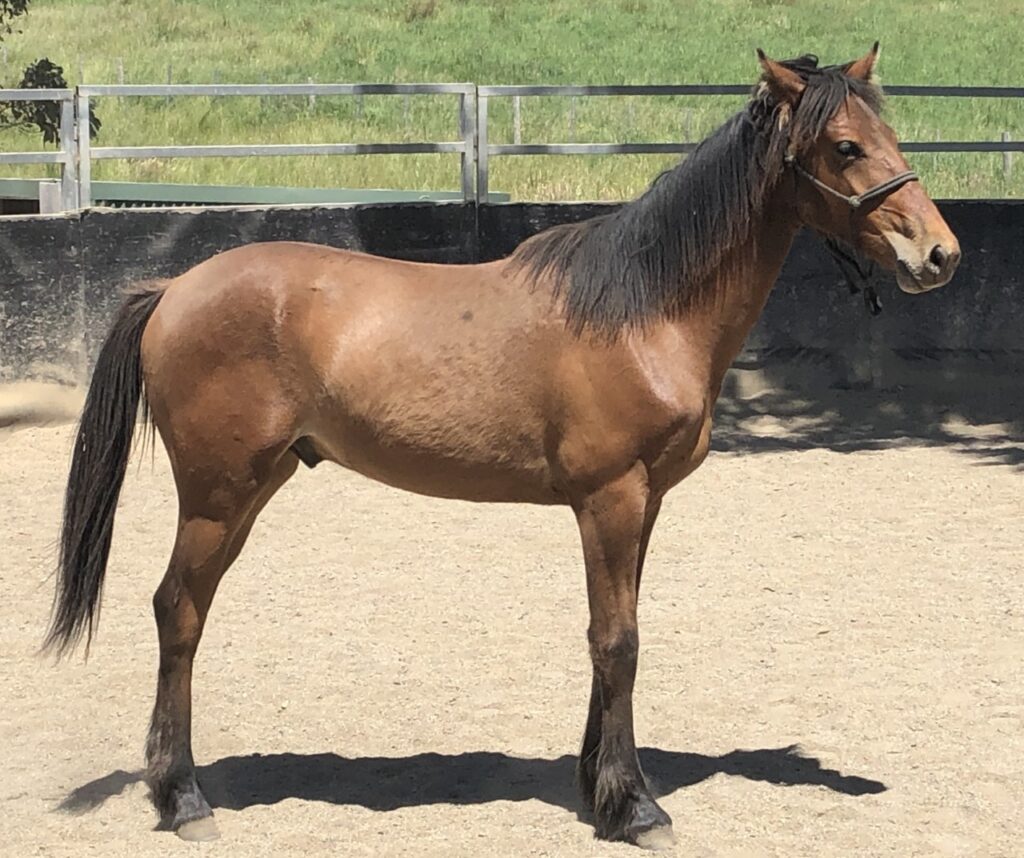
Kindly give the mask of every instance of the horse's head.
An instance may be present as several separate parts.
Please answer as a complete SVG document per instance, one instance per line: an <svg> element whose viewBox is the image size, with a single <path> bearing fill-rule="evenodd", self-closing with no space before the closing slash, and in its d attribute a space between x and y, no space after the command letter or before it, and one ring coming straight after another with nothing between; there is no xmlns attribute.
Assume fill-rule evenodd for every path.
<svg viewBox="0 0 1024 858"><path fill-rule="evenodd" d="M893 130L880 118L881 91L872 78L879 51L877 45L863 58L839 67L818 68L813 56L777 63L758 51L763 71L763 83L771 96L780 125L788 125L789 135L785 158L796 188L797 209L801 222L810 228L845 241L895 275L901 290L917 294L948 283L960 260L959 243L903 157Z"/></svg>

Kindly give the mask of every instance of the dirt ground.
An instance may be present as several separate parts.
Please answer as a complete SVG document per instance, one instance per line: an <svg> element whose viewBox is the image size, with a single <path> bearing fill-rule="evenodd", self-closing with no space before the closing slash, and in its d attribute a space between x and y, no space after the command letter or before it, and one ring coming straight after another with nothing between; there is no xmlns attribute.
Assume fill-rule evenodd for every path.
<svg viewBox="0 0 1024 858"><path fill-rule="evenodd" d="M579 812L571 780L589 689L583 573L573 519L566 510L437 501L401 493L327 466L298 473L263 514L241 558L222 584L200 652L195 683L194 750L223 835L216 843L190 844L159 831L138 774L155 683L156 643L149 602L170 551L176 503L162 452L131 467L120 507L99 632L90 657L55 666L36 656L51 600L51 563L72 427L59 425L0 432L0 743L0 854L63 856L267 855L552 856L637 855L631 847L598 843ZM1024 576L1022 572L1024 477L1021 439L1002 427L950 424L922 439L868 438L852 416L879 403L840 402L850 434L752 412L729 416L707 464L669 496L654 536L644 583L635 721L642 759L676 825L678 855L849 856L1020 856L1024 801Z"/></svg>

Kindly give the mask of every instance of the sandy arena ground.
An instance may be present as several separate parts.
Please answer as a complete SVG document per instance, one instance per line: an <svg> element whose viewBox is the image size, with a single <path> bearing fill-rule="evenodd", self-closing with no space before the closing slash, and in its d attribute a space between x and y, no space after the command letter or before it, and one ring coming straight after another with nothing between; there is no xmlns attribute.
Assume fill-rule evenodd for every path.
<svg viewBox="0 0 1024 858"><path fill-rule="evenodd" d="M193 748L223 835L215 844L189 844L152 829L155 821L138 773L155 683L156 643L149 602L170 551L176 504L163 453L132 466L122 499L99 633L90 658L56 666L36 657L51 598L50 570L72 427L62 425L0 432L0 742L0 854L14 856L267 856L272 855L637 856L633 848L597 842L579 810L570 778L589 691L583 575L573 517L565 510L436 501L400 493L327 466L299 473L271 504L219 593L198 659ZM1021 440L996 427L953 426L921 442L830 433L789 438L773 418L750 414L726 425L706 466L670 495L655 533L644 584L635 722L643 760L675 822L679 855L870 856L1020 856L1024 806L1024 577L1022 570L1024 476Z"/></svg>

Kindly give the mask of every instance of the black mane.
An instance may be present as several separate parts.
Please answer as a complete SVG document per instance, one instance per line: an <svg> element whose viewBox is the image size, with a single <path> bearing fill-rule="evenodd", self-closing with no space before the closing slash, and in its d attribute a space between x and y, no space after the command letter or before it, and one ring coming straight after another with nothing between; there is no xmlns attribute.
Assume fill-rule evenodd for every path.
<svg viewBox="0 0 1024 858"><path fill-rule="evenodd" d="M798 153L815 140L850 94L858 95L876 112L881 108L882 92L876 85L845 76L846 66L819 67L817 57L808 55L780 63L804 78L808 85L789 121L782 121L782 109L762 82L756 87L747 106L701 143L689 157L657 178L643 195L614 212L579 223L554 227L522 243L511 259L535 280L547 275L553 278L556 297L563 297L568 324L578 333L587 325L613 334L625 326L640 325L652 318L677 316L708 299L716 282L713 273L728 251L747 239L768 195L782 174L787 148Z"/></svg>

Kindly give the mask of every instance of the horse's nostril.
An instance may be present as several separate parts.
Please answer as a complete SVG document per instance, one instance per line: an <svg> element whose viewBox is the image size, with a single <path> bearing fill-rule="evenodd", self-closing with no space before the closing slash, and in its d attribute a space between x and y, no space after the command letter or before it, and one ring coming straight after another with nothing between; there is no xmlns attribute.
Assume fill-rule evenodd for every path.
<svg viewBox="0 0 1024 858"><path fill-rule="evenodd" d="M949 254L940 244L933 247L929 256L929 262L941 271L944 267L949 257Z"/></svg>

